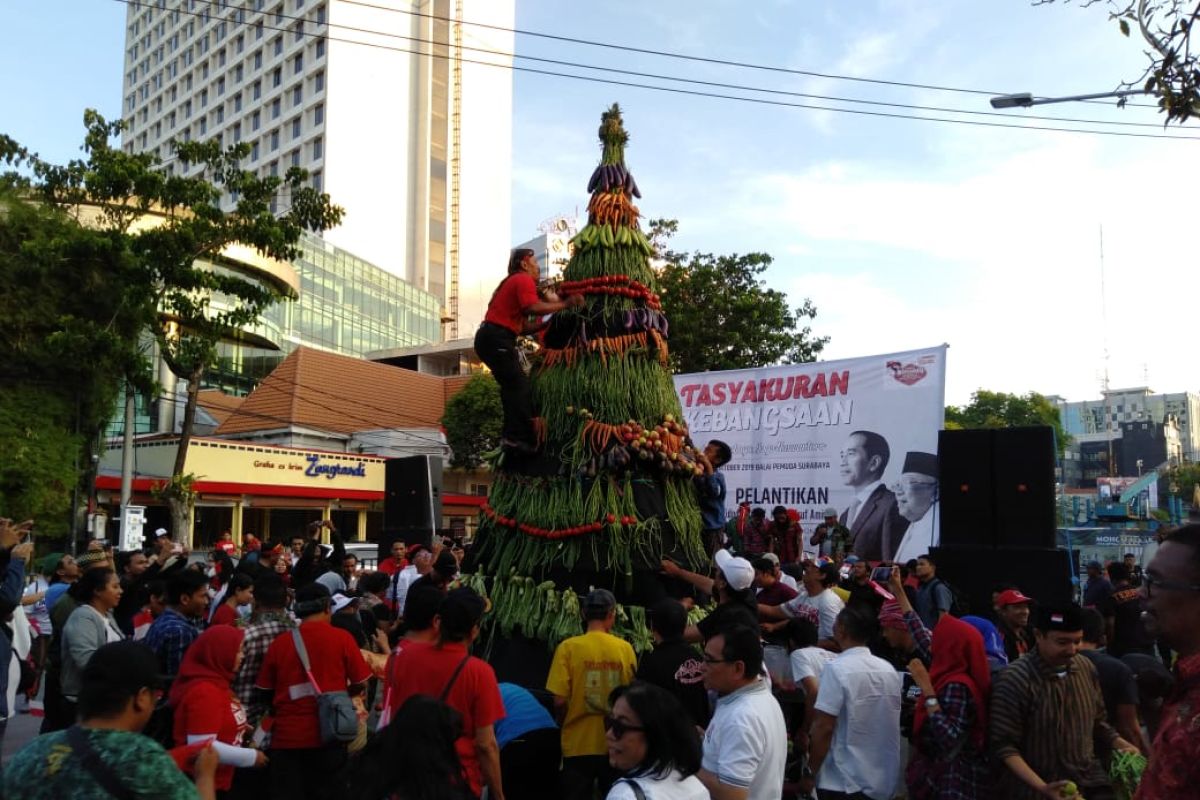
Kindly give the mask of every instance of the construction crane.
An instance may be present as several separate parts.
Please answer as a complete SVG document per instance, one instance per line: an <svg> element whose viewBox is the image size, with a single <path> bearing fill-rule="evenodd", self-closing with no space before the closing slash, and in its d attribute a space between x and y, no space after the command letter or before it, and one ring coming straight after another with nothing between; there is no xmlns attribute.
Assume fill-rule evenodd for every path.
<svg viewBox="0 0 1200 800"><path fill-rule="evenodd" d="M459 334L460 211L461 145L462 79L463 15L463 0L456 0L452 27L453 47L451 101L451 137L449 159L450 176L449 219L450 223L448 253L449 269L450 273L448 299L450 321L447 340L457 339Z"/></svg>

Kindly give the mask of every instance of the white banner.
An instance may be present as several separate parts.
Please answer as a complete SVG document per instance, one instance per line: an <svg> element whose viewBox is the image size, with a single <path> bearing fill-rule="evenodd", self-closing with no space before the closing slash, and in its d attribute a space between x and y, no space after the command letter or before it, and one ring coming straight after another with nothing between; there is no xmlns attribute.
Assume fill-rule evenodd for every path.
<svg viewBox="0 0 1200 800"><path fill-rule="evenodd" d="M674 379L692 439L700 448L715 438L731 447L732 461L721 469L727 484L726 513L733 516L741 503L765 509L769 520L775 505L797 510L807 543L814 528L831 508L854 535L854 553L869 560L909 560L937 545L939 539L936 462L938 433L944 422L945 365L946 347L853 359L753 369L676 375Z"/></svg>

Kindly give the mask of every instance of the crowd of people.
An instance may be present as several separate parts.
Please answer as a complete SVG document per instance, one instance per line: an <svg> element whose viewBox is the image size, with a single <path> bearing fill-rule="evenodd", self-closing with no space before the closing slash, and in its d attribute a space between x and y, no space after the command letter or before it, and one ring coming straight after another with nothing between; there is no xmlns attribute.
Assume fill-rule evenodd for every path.
<svg viewBox="0 0 1200 800"><path fill-rule="evenodd" d="M833 522L806 539L788 509L745 515L733 541L715 536L711 572L694 572L664 560L664 583L685 588L648 609L654 648L640 655L613 633L619 607L612 591L596 587L581 598L583 633L557 644L544 686L504 683L474 649L488 609L486 598L454 582L463 553L450 542L396 544L374 571L362 571L326 522L285 543L248 542L244 553L218 546L207 558L192 558L163 531L147 552L113 553L96 543L81 555L49 554L26 580L32 552L23 526L0 521L0 608L9 619L0 642L2 716L11 717L25 696L44 699L43 734L14 754L3 772L3 796L15 798L129 797L314 798L653 800L820 798L1066 798L1073 792L1090 800L1129 796L1108 766L1115 760L1148 757L1136 798L1150 800L1194 796L1200 766L1200 525L1167 532L1150 563L1094 564L1083 606L1039 604L1037 586L996 585L986 614L966 615L930 555L904 565L868 564ZM693 605L708 612L689 622Z"/></svg>

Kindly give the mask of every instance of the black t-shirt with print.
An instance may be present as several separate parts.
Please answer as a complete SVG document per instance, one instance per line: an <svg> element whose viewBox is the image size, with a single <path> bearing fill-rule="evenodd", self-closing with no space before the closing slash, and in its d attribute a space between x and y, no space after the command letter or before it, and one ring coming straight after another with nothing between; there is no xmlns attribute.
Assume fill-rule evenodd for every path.
<svg viewBox="0 0 1200 800"><path fill-rule="evenodd" d="M681 703L695 725L706 726L709 718L708 695L703 683L704 670L701 652L694 646L677 640L662 642L642 658L637 670L636 678L658 686L672 693Z"/></svg>
<svg viewBox="0 0 1200 800"><path fill-rule="evenodd" d="M1153 643L1144 631L1141 623L1142 601L1138 589L1128 585L1115 588L1109 600L1112 615L1114 619L1113 641L1108 643L1108 652L1113 655L1119 657L1129 653L1141 653L1152 654Z"/></svg>

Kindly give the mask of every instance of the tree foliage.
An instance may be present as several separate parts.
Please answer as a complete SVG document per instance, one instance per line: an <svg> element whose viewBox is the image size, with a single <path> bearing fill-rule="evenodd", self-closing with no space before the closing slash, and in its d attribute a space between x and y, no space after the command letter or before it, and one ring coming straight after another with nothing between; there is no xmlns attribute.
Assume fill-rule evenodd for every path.
<svg viewBox="0 0 1200 800"><path fill-rule="evenodd" d="M4 458L0 462L0 517L37 520L41 531L56 537L69 530L69 512L73 492L77 486L76 473L84 455L84 436L73 433L74 400L45 386L7 387L0 391L0 441L4 442Z"/></svg>
<svg viewBox="0 0 1200 800"><path fill-rule="evenodd" d="M1054 428L1057 447L1060 455L1071 440L1062 427L1059 409L1044 396L1035 392L1019 395L980 389L973 393L970 403L960 407L948 406L945 411L945 428L950 429L1007 428L1014 427L1048 425Z"/></svg>
<svg viewBox="0 0 1200 800"><path fill-rule="evenodd" d="M1144 73L1137 78L1122 83L1122 88L1139 89L1157 97L1159 106L1165 113L1167 122L1182 123L1200 114L1200 65L1190 45L1190 37L1196 22L1200 20L1200 0L1086 0L1082 0L1083 6L1104 5L1124 36L1129 37L1136 31L1145 44L1148 63ZM1047 4L1055 0L1034 0L1035 5Z"/></svg>
<svg viewBox="0 0 1200 800"><path fill-rule="evenodd" d="M29 201L11 188L0 189L0 317L6 321L0 328L0 439L6 444L7 456L0 481L0 515L37 518L41 530L70 530L69 511L74 488L88 485L101 435L125 380L147 393L151 388L146 360L139 347L139 335L153 321L140 271L118 235L85 227L59 208Z"/></svg>
<svg viewBox="0 0 1200 800"><path fill-rule="evenodd" d="M1196 497L1197 489L1200 485L1200 464L1184 463L1170 469L1165 476L1166 482L1162 487L1168 491L1173 484L1177 493L1186 503L1193 503Z"/></svg>
<svg viewBox="0 0 1200 800"><path fill-rule="evenodd" d="M490 374L477 374L463 388L448 401L441 423L446 432L447 441L452 451L451 467L475 469L482 465L484 453L494 449L498 446L501 434L503 412L498 384Z"/></svg>
<svg viewBox="0 0 1200 800"><path fill-rule="evenodd" d="M670 325L670 362L675 372L695 372L758 367L778 363L814 362L830 338L814 336L804 321L814 319L818 311L808 298L797 308L790 307L785 293L766 287L761 277L774 260L766 253L719 255L670 251L669 239L679 230L675 220L650 221L650 237L662 262L659 274L661 303Z"/></svg>
<svg viewBox="0 0 1200 800"><path fill-rule="evenodd" d="M101 331L113 339L117 376L146 380L144 363L136 358L139 335L152 335L170 371L188 382L188 395L173 476L182 476L196 408L196 395L206 370L216 362L217 345L258 320L265 309L279 299L274 289L223 264L220 253L229 245L242 244L276 260L291 260L299 254L297 243L304 229L319 231L339 224L343 211L310 185L306 171L292 167L284 177L261 177L240 166L251 150L245 142L224 148L218 140L170 143L175 162L168 167L155 153L127 153L111 144L125 127L90 110L85 113L84 157L57 166L9 137L0 135L0 160L13 168L0 175L0 188L28 203L77 218L80 224L70 235L85 244L79 248L55 251L78 273L91 265L108 291L119 296L113 324ZM54 268L53 258L31 258L26 248L14 252L5 244L13 268L37 271ZM63 326L61 337L85 345L94 328L72 326L73 319L52 309L49 315ZM180 498L170 501L177 530L188 512ZM283 213L274 213L273 204L282 193L289 205ZM230 211L221 206L225 194L236 199ZM53 276L38 276L53 283Z"/></svg>

